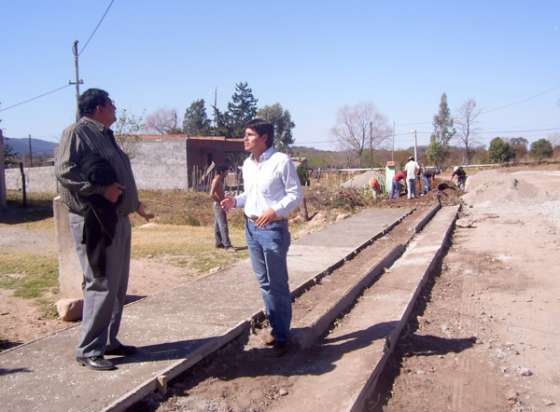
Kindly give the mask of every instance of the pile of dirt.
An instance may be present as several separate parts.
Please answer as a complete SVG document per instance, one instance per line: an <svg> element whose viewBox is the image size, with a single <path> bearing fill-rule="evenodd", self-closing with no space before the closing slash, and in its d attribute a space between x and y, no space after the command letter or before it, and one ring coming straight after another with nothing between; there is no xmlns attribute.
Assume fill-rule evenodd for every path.
<svg viewBox="0 0 560 412"><path fill-rule="evenodd" d="M556 203L560 200L560 196L557 192L546 186L546 184L534 179L534 174L556 176L560 177L560 172L550 171L520 171L506 174L500 170L491 170L478 173L469 178L467 186L468 193L462 198L468 205L472 205L476 203L479 207L490 207L516 203L530 206L537 203L550 202ZM474 190L469 191L470 187Z"/></svg>

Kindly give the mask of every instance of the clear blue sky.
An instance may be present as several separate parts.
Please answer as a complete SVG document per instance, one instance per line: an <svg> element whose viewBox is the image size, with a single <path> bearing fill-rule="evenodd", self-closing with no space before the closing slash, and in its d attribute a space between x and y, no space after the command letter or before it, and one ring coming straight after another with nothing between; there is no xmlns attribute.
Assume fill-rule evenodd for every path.
<svg viewBox="0 0 560 412"><path fill-rule="evenodd" d="M149 113L161 107L176 108L181 118L186 107L195 99L205 98L209 114L215 88L218 87L218 106L225 107L237 82L247 81L261 105L280 103L293 114L295 144L334 149L329 132L335 123L337 109L343 105L370 101L396 125L397 133L409 132L412 127L419 129L419 143L427 143L441 94L446 91L452 111L469 98L474 98L482 109L497 108L548 91L540 96L481 116L479 141L486 144L494 135L524 136L531 140L560 132L560 0L519 1L405 1L341 0L264 2L258 1L116 0L104 21L79 60L84 87L106 88L119 106L134 114ZM0 2L1 54L0 109L63 85L73 78L71 46L75 39L85 43L110 1L87 2L64 0L21 0ZM1 125L8 137L34 136L58 142L61 131L73 121L75 106L74 89L70 87L55 94L0 113ZM410 146L411 136L397 136L397 147ZM557 129L552 131L503 133L508 130Z"/></svg>

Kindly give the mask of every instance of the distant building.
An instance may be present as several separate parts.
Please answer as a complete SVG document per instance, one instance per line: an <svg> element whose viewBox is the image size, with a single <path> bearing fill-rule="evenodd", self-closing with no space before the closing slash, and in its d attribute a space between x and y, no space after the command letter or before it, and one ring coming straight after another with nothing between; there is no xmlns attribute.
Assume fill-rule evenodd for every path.
<svg viewBox="0 0 560 412"><path fill-rule="evenodd" d="M244 150L243 138L228 138L221 136L189 136L181 134L173 135L135 135L119 137L120 143L130 157L133 169L139 189L179 189L188 190L197 189L204 184L201 179L206 180L208 168L213 164L217 165L223 163L229 164L234 169L240 164L247 155Z"/></svg>

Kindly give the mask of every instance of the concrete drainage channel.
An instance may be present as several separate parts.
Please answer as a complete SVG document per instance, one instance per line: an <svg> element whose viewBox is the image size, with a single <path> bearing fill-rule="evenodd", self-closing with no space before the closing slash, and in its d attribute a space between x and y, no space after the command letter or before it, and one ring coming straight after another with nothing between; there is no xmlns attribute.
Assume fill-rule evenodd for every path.
<svg viewBox="0 0 560 412"><path fill-rule="evenodd" d="M132 411L148 410L175 411L241 410L306 411L367 411L375 401L382 372L395 347L402 329L409 317L424 285L437 268L446 250L446 246L458 212L459 206L441 208L437 205L428 209L416 210L371 244L365 247L349 261L299 288L293 309L293 340L299 347L281 358L271 358L271 352L260 343L261 325L257 322L250 334L248 325L240 325L245 333L228 345L168 383L163 376L159 394L153 394L131 407Z"/></svg>

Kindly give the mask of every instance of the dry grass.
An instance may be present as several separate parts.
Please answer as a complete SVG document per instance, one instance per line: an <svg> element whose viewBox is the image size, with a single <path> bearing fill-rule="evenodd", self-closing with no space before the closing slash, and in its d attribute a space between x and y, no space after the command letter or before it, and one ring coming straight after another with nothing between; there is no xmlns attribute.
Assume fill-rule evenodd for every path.
<svg viewBox="0 0 560 412"><path fill-rule="evenodd" d="M176 266L190 269L196 273L203 273L217 267L223 267L247 256L247 250L242 250L234 253L214 248L214 241L213 228L206 226L200 227L196 226L148 224L134 228L132 240L133 258L150 258L157 259ZM230 231L230 236L234 246L245 246L244 234L240 228L232 227Z"/></svg>

